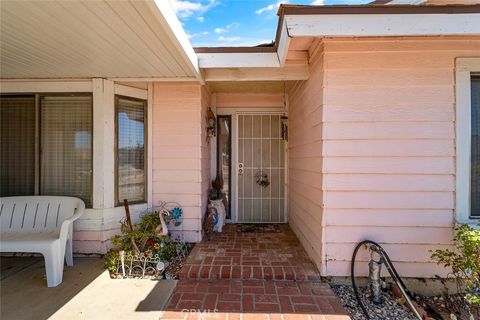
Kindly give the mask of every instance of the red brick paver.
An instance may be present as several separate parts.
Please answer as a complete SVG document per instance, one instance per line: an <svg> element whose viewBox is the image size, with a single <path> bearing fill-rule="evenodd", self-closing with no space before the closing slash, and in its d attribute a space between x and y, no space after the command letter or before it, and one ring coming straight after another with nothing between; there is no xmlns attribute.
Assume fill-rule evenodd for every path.
<svg viewBox="0 0 480 320"><path fill-rule="evenodd" d="M262 232L252 233L238 232L238 225L227 225L223 233L215 236L210 240L201 242L195 246L180 273L180 280L174 292L170 298L168 306L162 318L169 319L288 320L345 320L350 319L327 283L321 283L318 271L307 255L300 243L288 225L279 225L268 230L274 232Z"/></svg>
<svg viewBox="0 0 480 320"><path fill-rule="evenodd" d="M230 224L225 227L223 234L214 235L210 241L203 241L195 246L180 273L180 279L238 279L293 280L320 280L319 272L308 257L302 246L288 225L277 225L278 232L267 232L261 233L251 232L238 232L238 225Z"/></svg>
<svg viewBox="0 0 480 320"><path fill-rule="evenodd" d="M338 299L327 284L317 281L300 282L290 281L246 280L207 280L185 279L180 280L172 296L162 319L253 319L273 319L286 320L290 319L325 320L344 320L349 319Z"/></svg>

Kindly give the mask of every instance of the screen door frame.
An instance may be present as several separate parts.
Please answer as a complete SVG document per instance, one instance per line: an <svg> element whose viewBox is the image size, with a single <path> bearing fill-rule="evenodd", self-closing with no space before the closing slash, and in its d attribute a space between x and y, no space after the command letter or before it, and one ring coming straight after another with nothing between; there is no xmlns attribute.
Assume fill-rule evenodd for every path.
<svg viewBox="0 0 480 320"><path fill-rule="evenodd" d="M238 149L239 133L238 129L239 123L239 115L273 115L286 116L286 112L272 111L265 111L236 111L232 116L232 160L232 204L231 221L235 223L241 223L238 218L238 184L239 180L238 167L239 160ZM247 223L287 223L288 221L287 209L288 207L288 166L288 141L284 141L284 204L283 221L275 222L244 222Z"/></svg>

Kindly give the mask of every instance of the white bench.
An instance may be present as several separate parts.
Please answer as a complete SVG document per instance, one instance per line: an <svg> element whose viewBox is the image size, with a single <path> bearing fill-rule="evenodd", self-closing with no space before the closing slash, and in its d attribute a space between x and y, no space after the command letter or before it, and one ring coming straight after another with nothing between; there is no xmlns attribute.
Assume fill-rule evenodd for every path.
<svg viewBox="0 0 480 320"><path fill-rule="evenodd" d="M39 253L44 256L48 287L58 286L62 281L63 276L64 258L68 266L73 266L72 245L73 222L84 213L85 205L82 200L74 197L52 196L18 196L0 198L0 252L24 252Z"/></svg>

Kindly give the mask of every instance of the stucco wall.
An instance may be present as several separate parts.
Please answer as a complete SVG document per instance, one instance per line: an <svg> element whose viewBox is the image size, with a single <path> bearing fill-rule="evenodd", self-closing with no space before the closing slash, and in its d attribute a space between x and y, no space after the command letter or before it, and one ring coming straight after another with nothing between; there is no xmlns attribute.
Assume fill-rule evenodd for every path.
<svg viewBox="0 0 480 320"><path fill-rule="evenodd" d="M323 222L321 260L314 253L313 260L325 262L320 265L324 275L339 276L349 275L350 259L355 243L364 239L371 239L382 243L403 276L430 277L439 274L445 276L444 270L429 262L431 254L429 250L447 246L451 243L454 212L455 137L454 132L454 66L456 57L480 56L480 38L442 38L349 39L323 41L323 67L311 67L312 79L300 85L299 93L309 86L314 88L302 95L292 91L290 105L291 136L290 161L290 217L297 233L306 247L317 245L320 240L306 233L318 232L318 223ZM300 170L295 171L295 144L306 150ZM321 130L307 124L315 118ZM296 202L301 201L304 209L296 209ZM315 185L306 187L307 182L294 183L301 179ZM305 123L300 127L295 123L303 118ZM368 261L367 256L361 256L359 260ZM311 204L312 199L317 199L316 205ZM316 78L315 85L309 85Z"/></svg>
<svg viewBox="0 0 480 320"><path fill-rule="evenodd" d="M183 228L185 240L197 242L201 240L201 234L202 216L205 211L209 177L210 155L209 147L206 143L205 132L205 111L209 101L209 93L197 83L167 83L159 82L154 84L153 128L153 204L157 206L160 201L175 201L182 205L184 212Z"/></svg>

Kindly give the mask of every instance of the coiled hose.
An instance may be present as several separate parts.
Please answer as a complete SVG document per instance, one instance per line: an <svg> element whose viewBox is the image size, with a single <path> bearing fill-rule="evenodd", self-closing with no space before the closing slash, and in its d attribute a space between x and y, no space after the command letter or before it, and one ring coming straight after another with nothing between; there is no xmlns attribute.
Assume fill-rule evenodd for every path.
<svg viewBox="0 0 480 320"><path fill-rule="evenodd" d="M422 320L422 317L416 309L411 300L412 296L401 279L393 265L388 255L382 247L377 243L373 241L369 240L364 240L357 244L354 251L352 257L351 270L352 288L353 286L354 295L358 303L361 308L367 319L370 319L368 312L359 295L355 280L355 261L358 250L364 245L373 245L381 256L385 262L385 265L390 275L401 291L410 306L411 310L414 312L418 319ZM440 316L439 319L443 319Z"/></svg>

